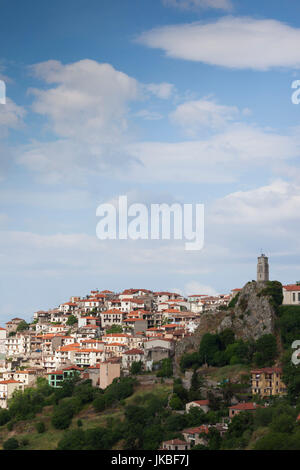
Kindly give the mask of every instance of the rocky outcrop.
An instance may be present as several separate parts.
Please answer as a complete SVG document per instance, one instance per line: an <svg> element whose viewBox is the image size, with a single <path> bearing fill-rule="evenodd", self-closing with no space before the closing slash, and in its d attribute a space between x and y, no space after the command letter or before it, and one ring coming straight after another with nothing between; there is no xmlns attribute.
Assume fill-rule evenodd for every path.
<svg viewBox="0 0 300 470"><path fill-rule="evenodd" d="M224 310L218 310L201 314L200 324L193 336L184 339L176 345L174 361L175 370L179 371L178 366L179 360L182 354L192 352L198 349L203 335L206 333L219 333L228 328L232 329L238 339L251 340L256 340L261 336L267 334L275 334L275 312L269 296L265 294L266 283L253 281L247 283L240 292L236 305L232 309Z"/></svg>
<svg viewBox="0 0 300 470"><path fill-rule="evenodd" d="M266 283L253 281L247 283L241 291L237 302L233 310L228 312L228 313L220 323L218 329L218 333L226 328L230 328L234 330L237 338L241 338L245 340L251 339L256 340L263 335L268 334L275 334L275 311L270 301L270 297L264 293L266 287Z"/></svg>

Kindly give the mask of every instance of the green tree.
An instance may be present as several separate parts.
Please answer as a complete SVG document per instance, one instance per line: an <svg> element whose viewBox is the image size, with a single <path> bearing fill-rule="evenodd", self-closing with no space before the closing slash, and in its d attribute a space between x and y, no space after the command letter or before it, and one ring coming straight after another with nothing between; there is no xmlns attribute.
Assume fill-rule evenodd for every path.
<svg viewBox="0 0 300 470"><path fill-rule="evenodd" d="M44 433L46 429L44 422L37 422L36 425L36 429L38 433Z"/></svg>
<svg viewBox="0 0 300 470"><path fill-rule="evenodd" d="M57 429L66 429L70 426L72 419L74 413L72 405L67 403L62 402L62 403L57 406L54 410L51 421L52 425Z"/></svg>
<svg viewBox="0 0 300 470"><path fill-rule="evenodd" d="M256 342L256 349L257 351L254 356L254 360L257 366L272 366L277 355L277 349L276 338L271 334L267 334L260 337Z"/></svg>
<svg viewBox="0 0 300 470"><path fill-rule="evenodd" d="M93 402L93 406L96 411L99 412L103 411L104 410L106 406L106 402L105 397L104 395L99 395Z"/></svg>
<svg viewBox="0 0 300 470"><path fill-rule="evenodd" d="M235 334L233 330L229 328L225 329L219 334L219 337L221 345L222 350L225 350L228 345L234 343L235 339Z"/></svg>
<svg viewBox="0 0 300 470"><path fill-rule="evenodd" d="M291 436L281 432L270 432L265 436L261 438L255 443L254 450L266 450L270 451L274 450L278 451L279 450L299 450L300 446L299 441L300 443L299 436Z"/></svg>
<svg viewBox="0 0 300 470"><path fill-rule="evenodd" d="M161 367L158 371L156 375L158 376L156 377L172 377L173 373L173 369L172 362L171 358L166 358L161 361Z"/></svg>
<svg viewBox="0 0 300 470"><path fill-rule="evenodd" d="M71 326L76 325L74 324L78 323L78 320L76 316L72 315L70 315L66 323L66 325Z"/></svg>
<svg viewBox="0 0 300 470"><path fill-rule="evenodd" d="M291 433L294 429L295 425L295 418L290 415L282 414L274 417L272 421L271 427L272 431L277 432L282 432L287 434Z"/></svg>
<svg viewBox="0 0 300 470"><path fill-rule="evenodd" d="M131 365L130 372L132 375L136 375L141 373L142 369L142 362L140 361L136 362L135 360Z"/></svg>
<svg viewBox="0 0 300 470"><path fill-rule="evenodd" d="M115 324L110 327L110 328L106 330L106 334L109 334L122 333L123 331L122 325L118 324Z"/></svg>
<svg viewBox="0 0 300 470"><path fill-rule="evenodd" d="M75 429L69 431L64 434L63 438L59 441L57 449L60 450L83 450L85 445L85 434L83 430L81 429Z"/></svg>
<svg viewBox="0 0 300 470"><path fill-rule="evenodd" d="M219 351L220 347L220 341L218 335L210 334L211 333L207 333L203 335L200 345L199 352L199 360L201 364L207 363L208 364L212 366L215 353Z"/></svg>
<svg viewBox="0 0 300 470"><path fill-rule="evenodd" d="M10 420L10 414L8 410L6 409L0 409L0 426L2 426L9 422Z"/></svg>
<svg viewBox="0 0 300 470"><path fill-rule="evenodd" d="M173 394L170 400L169 404L171 408L175 410L179 410L183 409L183 403L181 399L180 399L178 395L174 394Z"/></svg>
<svg viewBox="0 0 300 470"><path fill-rule="evenodd" d="M3 445L3 449L6 450L15 450L19 447L19 443L17 439L15 438L9 438L8 440L4 441Z"/></svg>
<svg viewBox="0 0 300 470"><path fill-rule="evenodd" d="M192 366L196 366L201 365L199 358L199 353L197 352L193 352L195 353L187 354L183 354L180 359L180 367L182 372L183 372L187 369L191 368Z"/></svg>
<svg viewBox="0 0 300 470"><path fill-rule="evenodd" d="M29 324L24 320L22 320L18 325L16 330L17 332L21 332L29 329Z"/></svg>

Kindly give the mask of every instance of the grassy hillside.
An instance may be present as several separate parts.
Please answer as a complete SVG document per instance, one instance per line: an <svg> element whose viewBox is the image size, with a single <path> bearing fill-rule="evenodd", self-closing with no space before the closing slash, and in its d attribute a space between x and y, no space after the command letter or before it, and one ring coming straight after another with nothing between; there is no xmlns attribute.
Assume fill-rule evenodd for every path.
<svg viewBox="0 0 300 470"><path fill-rule="evenodd" d="M12 437L17 439L20 444L19 450L53 450L57 448L58 443L62 438L66 430L59 430L54 428L51 423L51 419L53 411L53 406L48 406L43 409L42 413L37 414L34 419L19 421L15 423L13 429L9 431L7 425L0 426L0 447L2 450L2 443ZM142 404L150 393L154 395L158 398L162 398L168 396L172 389L172 385L160 384L152 385L137 385L134 394L126 399L117 407L107 409L101 412L96 412L91 404L85 405L81 411L73 417L69 430L78 429L77 421L81 419L83 430L94 428L98 426L106 426L108 420L115 419L124 419L124 407L129 404ZM36 430L36 423L43 422L46 428L45 432L40 434Z"/></svg>

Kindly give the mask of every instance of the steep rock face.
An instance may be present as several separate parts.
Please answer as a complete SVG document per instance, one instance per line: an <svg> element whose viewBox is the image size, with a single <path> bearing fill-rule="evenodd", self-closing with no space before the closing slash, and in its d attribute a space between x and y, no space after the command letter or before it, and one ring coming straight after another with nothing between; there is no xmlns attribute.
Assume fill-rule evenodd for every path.
<svg viewBox="0 0 300 470"><path fill-rule="evenodd" d="M237 339L249 340L251 339L256 340L261 336L267 334L275 334L275 312L273 307L270 302L270 297L261 292L266 288L266 283L253 281L247 283L240 292L237 302L234 308L223 311L218 310L202 314L200 324L193 336L184 339L176 345L174 360L175 371L179 372L179 361L182 354L192 352L198 349L203 335L206 333L219 333L225 329L229 328L234 331Z"/></svg>
<svg viewBox="0 0 300 470"><path fill-rule="evenodd" d="M221 322L218 328L218 333L226 328L233 328L237 338L241 338L245 340L251 339L256 340L263 335L268 334L275 334L275 312L273 307L270 302L270 297L264 294L263 291L266 287L266 283L253 281L246 284L240 293L239 297L233 311L229 312Z"/></svg>

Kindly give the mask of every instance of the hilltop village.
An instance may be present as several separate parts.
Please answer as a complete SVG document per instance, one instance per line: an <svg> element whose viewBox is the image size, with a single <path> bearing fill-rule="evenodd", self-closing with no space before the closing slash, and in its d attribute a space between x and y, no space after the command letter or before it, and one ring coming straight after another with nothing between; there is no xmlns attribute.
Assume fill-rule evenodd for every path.
<svg viewBox="0 0 300 470"><path fill-rule="evenodd" d="M111 384L114 378L129 374L133 362L141 363L141 370L151 371L156 363L173 355L176 342L193 334L199 323L202 311L212 311L220 306L225 306L230 302L231 295L208 296L204 295L195 295L185 298L177 293L163 292L154 292L144 289L128 289L119 294L106 290L100 291L94 290L84 298L73 297L68 301L49 311L38 311L34 313L33 322L29 324L20 318L14 318L6 323L5 328L0 328L0 352L6 356L1 362L2 386L7 382L7 393L0 395L0 406L5 409L8 405L8 401L15 388L19 389L33 384L37 376L47 376L51 386L58 387L63 379L65 370L79 370L83 376L93 380L94 385L104 389Z"/></svg>
<svg viewBox="0 0 300 470"><path fill-rule="evenodd" d="M207 436L214 428L220 438L226 434L234 417L246 411L252 413L271 404L266 399L286 396L288 392L287 386L283 379L282 366L276 354L264 355L266 350L279 347L272 324L269 329L260 319L258 311L250 314L244 304L245 296L251 297L246 288L233 288L229 294L210 296L203 293L186 297L174 292L155 292L145 289L127 289L120 293L104 290L93 290L84 297L74 296L54 309L35 312L30 323L21 318L13 318L0 329L0 408L9 412L15 396L35 388L43 380L49 389L62 390L67 382L76 378L79 384L86 383L105 394L115 384L133 378L149 385L158 382L152 378L158 377L173 384L173 392L168 398L167 407L187 417L196 410L207 416L216 412L221 387L230 386L231 378L220 381L209 380L210 387L204 389L204 381L198 373L200 367L204 367L204 374L213 366L222 366L248 363L244 360L252 346L251 358L255 356L255 361L249 360L248 375L240 377L239 390L245 392L241 394L232 391L226 397L227 411L209 418L187 420L192 426L183 426L177 437L159 441L160 449L173 450L186 450L207 445ZM260 329L250 327L254 339L251 347L244 337L236 338L237 329L228 327L228 318L232 318L234 307L243 308L249 318L253 316ZM248 284L259 290L256 299L260 299L270 284L268 258L263 254L257 258L257 280ZM280 284L281 305L300 307L300 283L282 286ZM221 328L199 332L204 318L213 319L220 315L226 314L221 323ZM195 351L200 345L199 353L193 352L192 343ZM242 330L245 335L247 323ZM242 322L242 314L237 321ZM249 367L258 363L257 367Z"/></svg>

